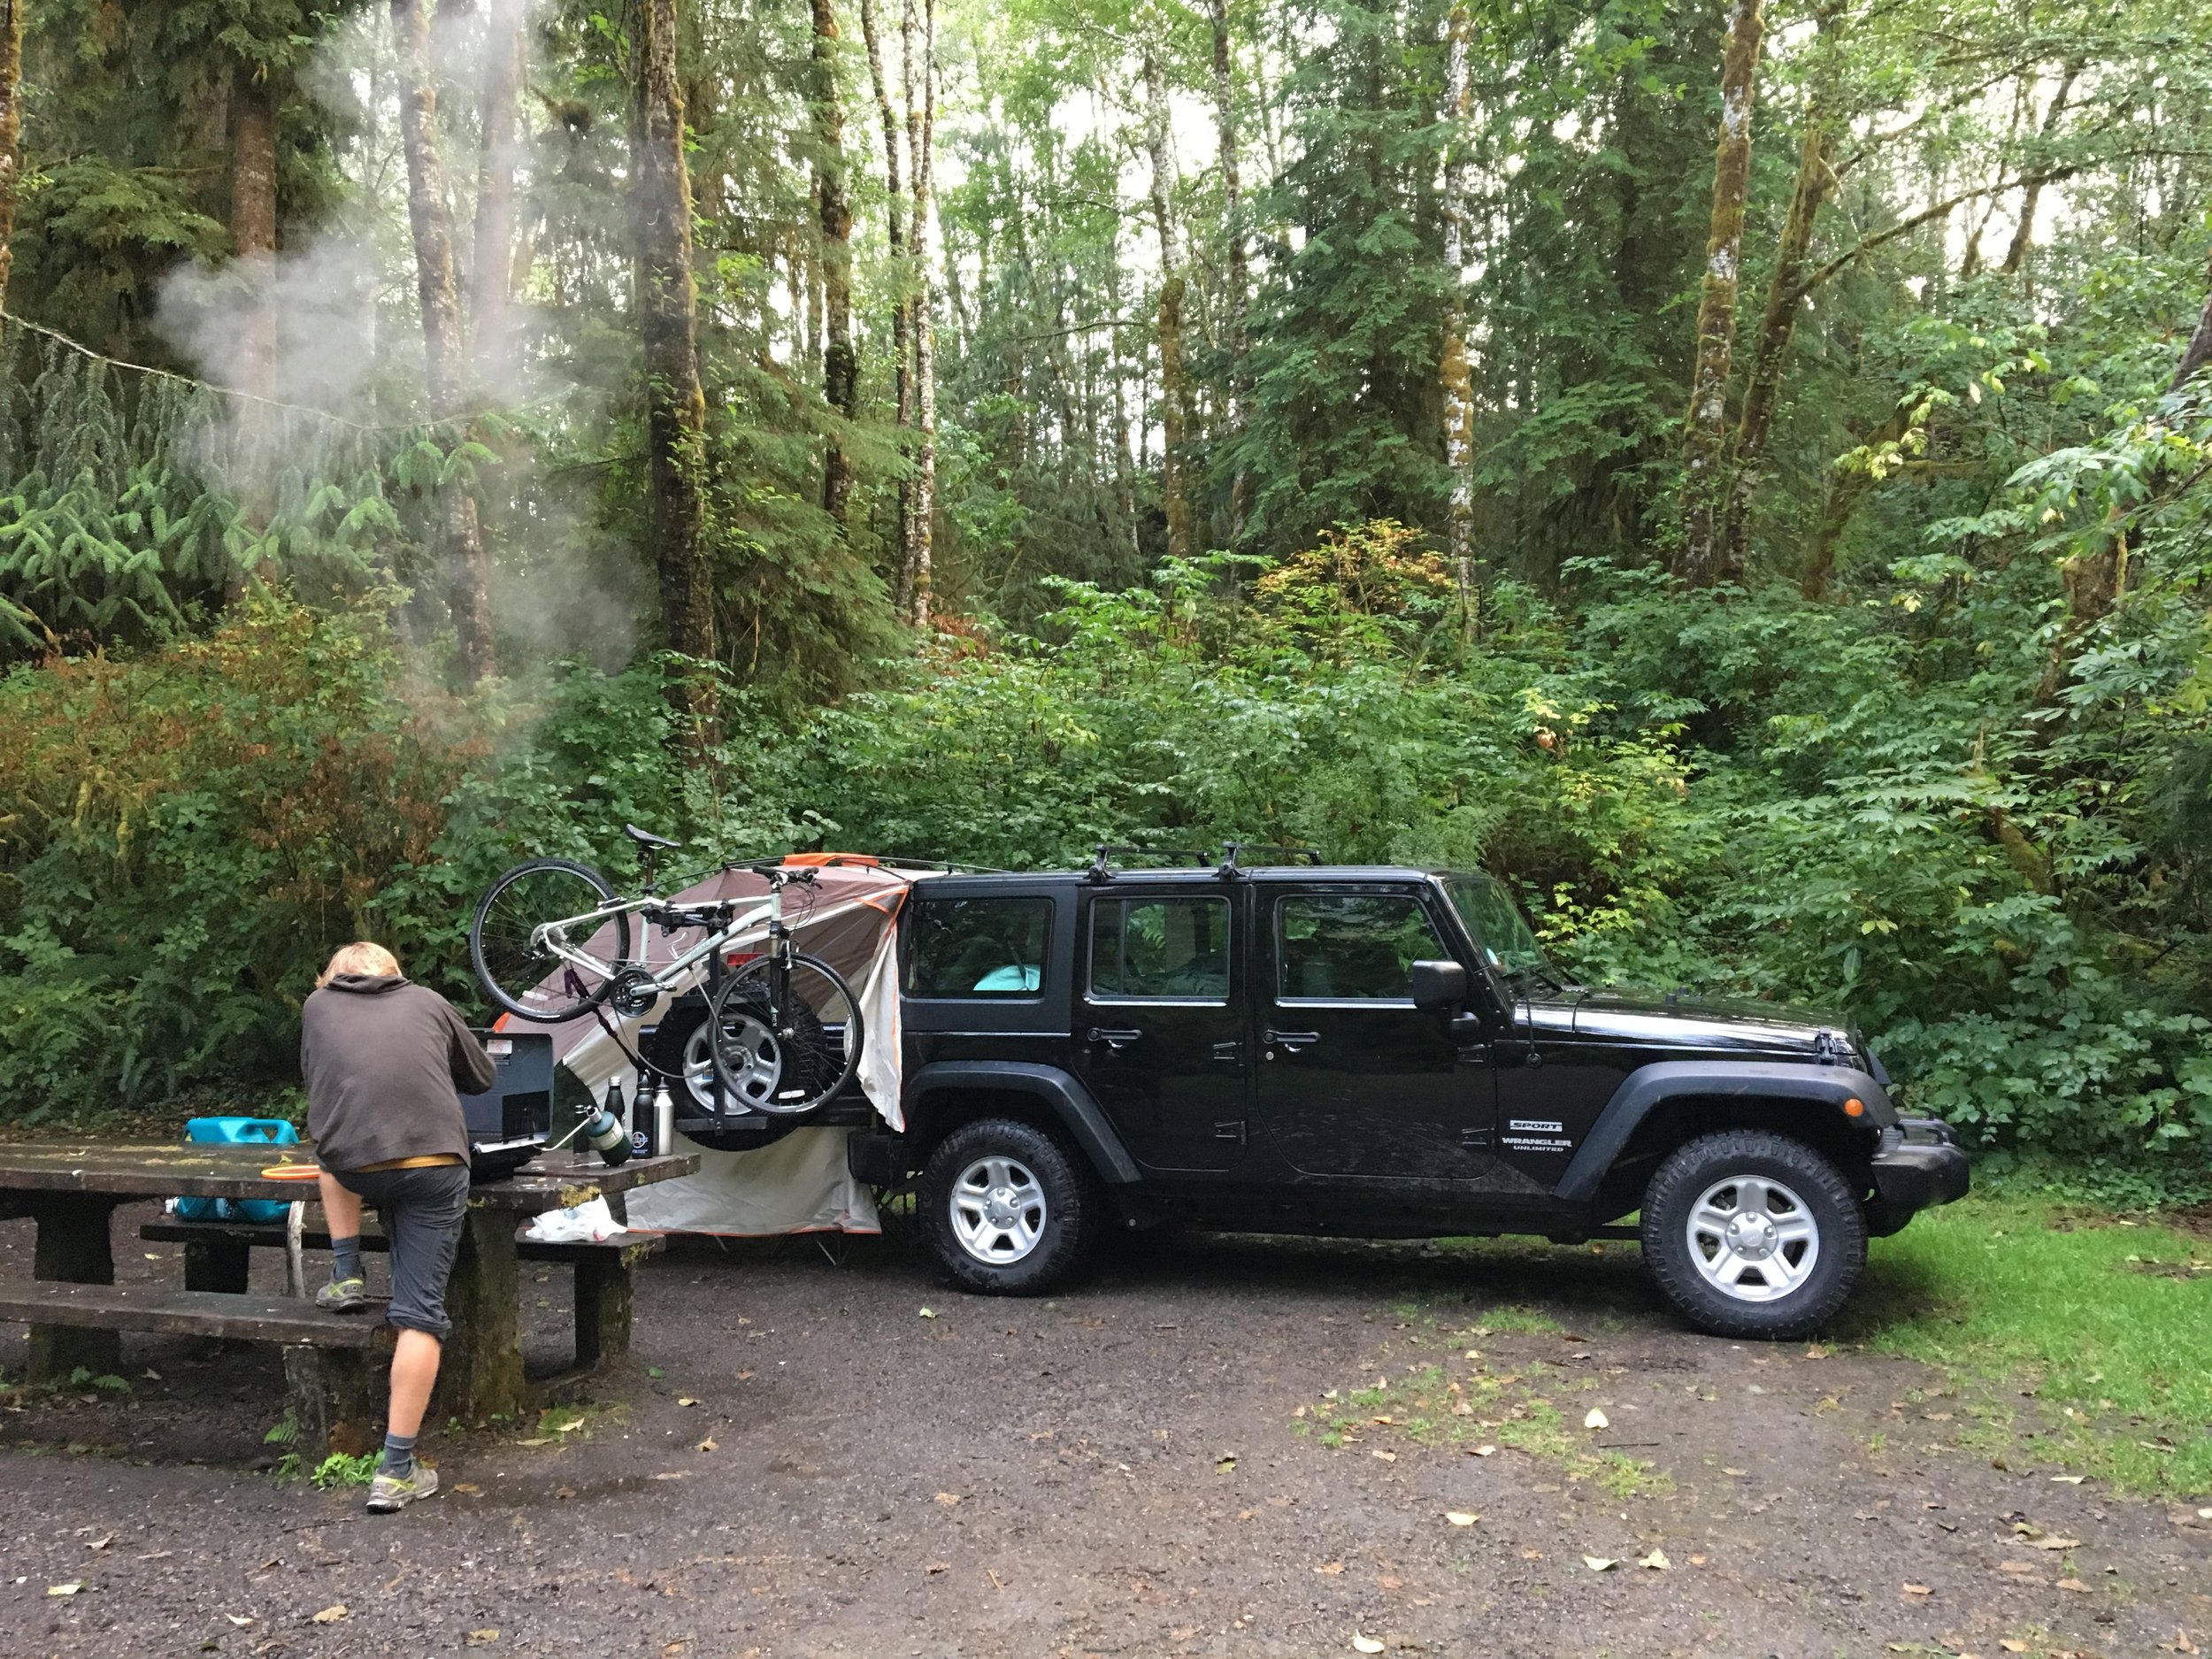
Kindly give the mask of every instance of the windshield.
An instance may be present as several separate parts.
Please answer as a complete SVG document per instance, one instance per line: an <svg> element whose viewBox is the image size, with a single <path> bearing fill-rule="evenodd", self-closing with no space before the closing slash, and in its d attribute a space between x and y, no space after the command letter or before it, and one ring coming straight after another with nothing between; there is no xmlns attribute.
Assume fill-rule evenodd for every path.
<svg viewBox="0 0 2212 1659"><path fill-rule="evenodd" d="M1560 987L1565 982L1549 962L1510 897L1494 880L1480 873L1443 877L1444 885L1459 916L1478 943L1491 968L1509 981L1529 975Z"/></svg>

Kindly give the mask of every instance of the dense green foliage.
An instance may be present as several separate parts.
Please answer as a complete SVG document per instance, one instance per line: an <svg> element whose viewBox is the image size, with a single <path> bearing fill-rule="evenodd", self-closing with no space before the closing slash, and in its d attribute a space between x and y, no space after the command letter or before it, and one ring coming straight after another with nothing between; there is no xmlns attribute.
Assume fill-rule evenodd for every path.
<svg viewBox="0 0 2212 1659"><path fill-rule="evenodd" d="M2201 17L2145 6L1778 4L1766 13L1720 440L1744 554L1710 587L1684 581L1683 430L1711 218L1724 8L1674 0L1568 6L1379 0L962 6L945 14L933 288L895 253L876 84L847 0L829 43L800 8L687 6L707 505L723 741L701 764L670 758L626 206L630 61L621 19L567 4L538 12L515 196L513 336L481 342L480 417L431 422L382 9L229 6L37 12L27 62L26 188L10 310L126 362L10 327L0 441L0 1109L15 1117L285 1075L298 1000L333 942L370 933L458 995L468 902L509 857L558 850L626 869L626 818L686 835L699 856L826 846L1018 867L1084 858L1094 842L1309 841L1333 857L1482 864L1512 882L1554 951L1581 975L1831 1005L1869 1031L1911 1098L1995 1144L2200 1169L2212 1130L2212 373L2176 383L2212 259L2212 35ZM131 365L231 379L236 364L165 310L179 271L219 324L241 86L274 110L288 333L274 410ZM920 629L895 616L919 441L899 401L892 306L922 299L937 319L933 617ZM453 491L472 495L494 549L501 678L457 687L437 526ZM452 5L440 127L457 219L488 175L475 73L490 12ZM848 178L858 391L850 418L831 401L824 168ZM1180 289L1179 382L1165 368L1163 264ZM901 16L875 8L896 103ZM854 479L841 511L824 497L832 444ZM1176 488L1196 526L1187 556L1168 547ZM822 86L842 111L841 150L826 149Z"/></svg>

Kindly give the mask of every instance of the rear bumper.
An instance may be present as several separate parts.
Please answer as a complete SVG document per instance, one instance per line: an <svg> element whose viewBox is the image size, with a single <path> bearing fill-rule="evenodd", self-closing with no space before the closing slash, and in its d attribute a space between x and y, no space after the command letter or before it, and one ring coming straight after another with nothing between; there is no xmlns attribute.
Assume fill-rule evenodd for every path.
<svg viewBox="0 0 2212 1659"><path fill-rule="evenodd" d="M1971 1181L1967 1153L1955 1145L1951 1128L1938 1119L1907 1118L1884 1133L1883 1143L1870 1166L1875 1194L1866 1206L1870 1235L1879 1237L1895 1233L1919 1210L1954 1202L1968 1194Z"/></svg>

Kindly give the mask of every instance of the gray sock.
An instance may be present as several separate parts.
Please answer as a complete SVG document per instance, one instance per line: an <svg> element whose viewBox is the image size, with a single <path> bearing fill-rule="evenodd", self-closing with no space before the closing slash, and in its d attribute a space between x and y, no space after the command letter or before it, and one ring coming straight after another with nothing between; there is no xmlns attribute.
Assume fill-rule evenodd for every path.
<svg viewBox="0 0 2212 1659"><path fill-rule="evenodd" d="M401 1437L388 1432L384 1439L382 1452L377 1472L403 1479L411 1477L414 1468L414 1450L416 1436Z"/></svg>
<svg viewBox="0 0 2212 1659"><path fill-rule="evenodd" d="M349 1238L332 1238L332 1283L339 1283L349 1279L362 1279L364 1273L358 1233Z"/></svg>

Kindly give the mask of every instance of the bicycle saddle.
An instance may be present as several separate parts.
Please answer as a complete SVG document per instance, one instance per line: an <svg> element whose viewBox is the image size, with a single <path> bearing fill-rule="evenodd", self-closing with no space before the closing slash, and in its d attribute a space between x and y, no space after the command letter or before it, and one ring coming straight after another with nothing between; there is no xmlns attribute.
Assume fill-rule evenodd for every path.
<svg viewBox="0 0 2212 1659"><path fill-rule="evenodd" d="M633 824L625 824L626 833L641 849L672 849L680 848L682 843L650 833Z"/></svg>

